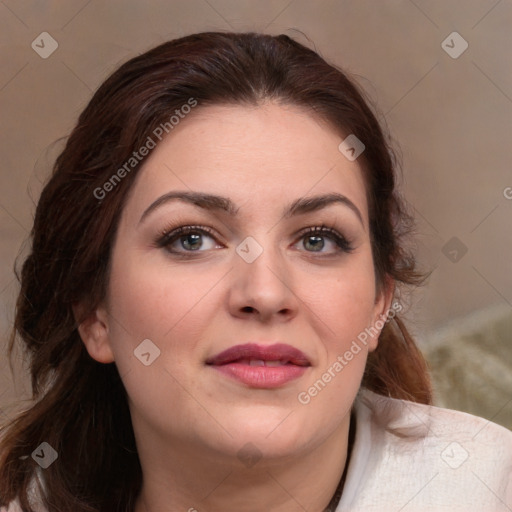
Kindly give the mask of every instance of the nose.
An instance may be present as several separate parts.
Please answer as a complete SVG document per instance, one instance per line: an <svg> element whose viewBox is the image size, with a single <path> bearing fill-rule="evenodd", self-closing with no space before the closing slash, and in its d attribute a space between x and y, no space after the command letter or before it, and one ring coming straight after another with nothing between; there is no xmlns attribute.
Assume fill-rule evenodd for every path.
<svg viewBox="0 0 512 512"><path fill-rule="evenodd" d="M294 289L293 276L291 270L286 264L285 258L267 244L267 246L261 245L262 252L252 262L250 258L244 258L243 251L234 254L234 269L230 274L229 308L232 315L239 318L254 318L262 322L278 321L283 322L291 320L297 313L300 302ZM250 250L255 250L253 245Z"/></svg>

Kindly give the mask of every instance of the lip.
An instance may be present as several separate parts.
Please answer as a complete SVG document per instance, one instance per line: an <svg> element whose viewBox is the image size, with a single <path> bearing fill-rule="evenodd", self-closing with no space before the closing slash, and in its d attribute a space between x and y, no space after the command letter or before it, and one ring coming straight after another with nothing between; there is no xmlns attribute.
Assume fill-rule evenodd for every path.
<svg viewBox="0 0 512 512"><path fill-rule="evenodd" d="M234 346L206 360L207 365L229 377L237 380L250 387L266 389L279 387L302 376L312 364L304 353L292 346L281 343L269 345L260 345L256 343L248 343Z"/></svg>

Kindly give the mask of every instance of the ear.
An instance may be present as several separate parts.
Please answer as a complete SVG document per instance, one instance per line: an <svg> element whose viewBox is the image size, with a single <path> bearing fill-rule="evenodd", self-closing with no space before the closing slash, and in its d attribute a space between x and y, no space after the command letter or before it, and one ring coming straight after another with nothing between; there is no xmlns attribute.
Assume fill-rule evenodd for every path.
<svg viewBox="0 0 512 512"><path fill-rule="evenodd" d="M376 297L373 311L372 322L369 331L372 333L368 343L370 352L377 348L379 336L384 326L389 315L395 289L395 280L390 276L386 276L385 281Z"/></svg>
<svg viewBox="0 0 512 512"><path fill-rule="evenodd" d="M97 361L101 363L110 363L114 361L114 355L111 349L109 341L109 320L107 310L102 306L100 306L83 318L83 307L79 304L73 304L73 311L76 321L79 322L78 329L79 334L90 356Z"/></svg>

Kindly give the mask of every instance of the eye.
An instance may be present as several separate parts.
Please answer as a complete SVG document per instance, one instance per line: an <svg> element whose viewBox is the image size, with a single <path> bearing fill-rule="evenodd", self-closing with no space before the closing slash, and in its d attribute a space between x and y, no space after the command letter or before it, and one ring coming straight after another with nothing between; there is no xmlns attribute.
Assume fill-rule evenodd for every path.
<svg viewBox="0 0 512 512"><path fill-rule="evenodd" d="M307 228L300 233L300 237L303 242L303 247L307 249L307 252L312 252L326 254L332 254L338 252L351 252L355 249L348 240L336 230L333 228L322 225L314 227ZM326 240L327 238L331 245L334 245L334 251L322 251L326 246L325 238Z"/></svg>
<svg viewBox="0 0 512 512"><path fill-rule="evenodd" d="M191 225L165 230L156 242L157 246L165 249L172 254L187 254L205 252L203 251L224 247L216 242L215 236L212 230L206 226L194 226ZM299 235L303 247L310 253L317 253L325 255L331 255L342 252L351 253L354 249L350 242L334 228L323 226L310 227L301 231ZM333 250L328 251L324 251L324 248L330 244ZM205 238L210 241L205 243Z"/></svg>
<svg viewBox="0 0 512 512"><path fill-rule="evenodd" d="M157 242L158 247L165 247L170 253L203 252L201 251L212 249L218 246L214 238L212 230L205 226L182 226L169 232L164 232ZM204 237L209 238L211 242L204 244Z"/></svg>

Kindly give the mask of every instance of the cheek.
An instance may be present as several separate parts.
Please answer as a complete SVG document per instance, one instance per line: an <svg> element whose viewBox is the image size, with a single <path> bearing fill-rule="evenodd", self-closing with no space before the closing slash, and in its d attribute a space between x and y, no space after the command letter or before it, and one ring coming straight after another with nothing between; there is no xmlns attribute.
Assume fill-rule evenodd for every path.
<svg viewBox="0 0 512 512"><path fill-rule="evenodd" d="M159 258L158 263L147 263L132 256L131 260L118 258L113 266L109 290L110 313L113 319L109 336L116 363L122 376L127 375L125 386L134 399L138 392L138 386L149 386L173 394L179 392L179 388L171 375L189 390L193 390L198 386L193 377L202 363L200 354L201 340L212 321L212 314L219 309L210 305L216 300L215 287L225 272L210 269L200 270L191 266L185 269ZM149 359L153 357L152 351L158 355L148 367L136 357L141 354L143 340L150 340Z"/></svg>
<svg viewBox="0 0 512 512"><path fill-rule="evenodd" d="M375 283L371 258L365 254L361 254L359 258L353 258L346 266L335 273L323 276L315 276L307 278L301 293L310 307L320 320L319 325L323 326L322 331L327 339L341 349L348 339L358 335L364 329L370 325L373 317L375 305Z"/></svg>
<svg viewBox="0 0 512 512"><path fill-rule="evenodd" d="M317 284L313 289L309 286L308 305L312 311L311 318L316 318L314 330L321 340L323 347L323 354L318 367L297 394L298 412L302 412L302 427L306 429L314 429L319 418L323 418L323 422L326 432L338 426L349 411L359 389L367 360L369 335L364 332L371 324L374 312L375 284L371 257L355 259L336 278L326 279L315 279Z"/></svg>
<svg viewBox="0 0 512 512"><path fill-rule="evenodd" d="M199 417L204 411L190 400L190 394L195 395L198 385L194 364L199 366L198 356L200 337L211 320L205 313L205 294L219 279L210 273L198 277L195 287L189 272L183 272L177 267L167 267L160 265L141 265L135 259L131 261L118 259L113 266L109 290L111 322L109 336L116 363L131 404L145 416L154 424L181 424L185 416L178 420L169 416L169 404L185 414L196 407L195 415ZM149 365L143 363L145 353L149 353ZM144 351L138 349L144 345Z"/></svg>
<svg viewBox="0 0 512 512"><path fill-rule="evenodd" d="M198 308L206 292L215 283L215 276L194 274L193 280L189 272L181 271L178 266L152 265L140 265L135 261L117 262L116 271L112 273L110 284L110 300L112 315L122 323L129 336L135 339L154 338L162 341L172 338L171 333L182 328L184 324L191 325L186 321Z"/></svg>

